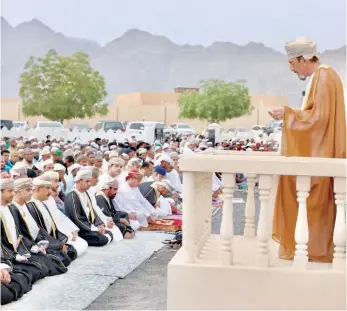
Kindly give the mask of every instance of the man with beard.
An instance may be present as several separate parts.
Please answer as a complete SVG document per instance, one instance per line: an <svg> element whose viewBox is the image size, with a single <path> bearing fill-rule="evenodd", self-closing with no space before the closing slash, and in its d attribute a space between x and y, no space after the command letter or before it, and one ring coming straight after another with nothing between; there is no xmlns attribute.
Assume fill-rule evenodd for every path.
<svg viewBox="0 0 347 311"><path fill-rule="evenodd" d="M299 79L308 81L301 109L295 109L287 106L273 109L269 114L276 120L283 120L281 152L283 156L294 157L346 158L346 124L343 86L340 78L334 69L327 65L321 64L317 55L317 48L314 42L305 38L300 38L286 44L285 48L287 53L290 70L298 75ZM307 201L307 214L309 230L308 257L310 261L321 262L331 262L333 258L333 235L335 220L336 208L334 200L333 179L329 177L311 178L311 187ZM295 240L294 235L298 211L298 207L295 176L281 176L279 182L273 220L273 239L280 243L279 255L281 259L293 260L295 251Z"/></svg>
<svg viewBox="0 0 347 311"><path fill-rule="evenodd" d="M64 203L65 209L65 213L80 230L79 232L79 236L87 241L89 246L105 246L113 240L113 236L111 232L106 229L105 225L96 212L94 208L90 197L87 191L91 187L92 170L85 168L78 172L75 178L75 187L66 197Z"/></svg>
<svg viewBox="0 0 347 311"><path fill-rule="evenodd" d="M23 163L27 168L28 169L32 169L35 163L34 160L34 155L31 149L30 148L26 148L25 150L24 148L24 156Z"/></svg>
<svg viewBox="0 0 347 311"><path fill-rule="evenodd" d="M59 230L50 211L45 203L50 196L51 181L49 177L45 176L40 176L33 179L33 193L32 200L26 204L30 213L36 222L36 223L40 229L40 234L42 238L49 241L47 252L55 256L61 260L66 267L77 257L77 253L73 246L67 244L68 238L66 235Z"/></svg>
<svg viewBox="0 0 347 311"><path fill-rule="evenodd" d="M31 257L42 266L47 267L48 271L47 275L51 276L67 272L66 267L56 257L46 253L46 249L42 246L41 242L43 239L39 233L40 229L31 215L25 203L30 200L32 195L32 188L33 184L31 178L22 178L14 181L14 196L12 201L8 206L13 218L17 232L22 236L22 240L26 248L30 250Z"/></svg>
<svg viewBox="0 0 347 311"><path fill-rule="evenodd" d="M134 231L130 225L129 216L126 212L117 211L115 205L116 204L114 200L118 190L118 183L116 178L115 178L103 183L100 190L96 196L96 200L97 204L106 216L112 218L113 221L119 229L123 235L124 239L132 239L135 235Z"/></svg>

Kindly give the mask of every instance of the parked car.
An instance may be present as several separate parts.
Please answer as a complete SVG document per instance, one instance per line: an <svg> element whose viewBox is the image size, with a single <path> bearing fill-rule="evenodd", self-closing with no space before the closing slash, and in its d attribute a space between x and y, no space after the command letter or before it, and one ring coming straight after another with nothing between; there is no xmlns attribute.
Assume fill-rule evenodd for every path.
<svg viewBox="0 0 347 311"><path fill-rule="evenodd" d="M0 124L1 130L4 126L5 127L10 130L13 126L13 121L11 120L0 120Z"/></svg>
<svg viewBox="0 0 347 311"><path fill-rule="evenodd" d="M13 127L16 128L22 128L26 130L28 130L30 128L28 122L26 121L13 121Z"/></svg>
<svg viewBox="0 0 347 311"><path fill-rule="evenodd" d="M134 122L128 122L127 127L127 133L128 131L130 135L133 135L142 134L142 133L145 129L146 128L150 127L154 127L154 130L158 132L158 130L162 130L163 134L164 132L165 124L163 123L158 122L154 121L136 121Z"/></svg>
<svg viewBox="0 0 347 311"><path fill-rule="evenodd" d="M98 122L94 128L97 131L101 129L105 131L106 133L108 130L112 130L115 132L118 130L125 132L126 129L125 128L122 122L118 121L106 120L108 121L102 121Z"/></svg>
<svg viewBox="0 0 347 311"><path fill-rule="evenodd" d="M90 129L90 128L88 124L71 124L70 126L70 130L72 131L74 130L77 131L75 130L80 131L85 130L89 131Z"/></svg>
<svg viewBox="0 0 347 311"><path fill-rule="evenodd" d="M178 136L179 135L189 135L196 134L196 132L189 124L181 123L173 123L175 124L171 124L170 127L176 130Z"/></svg>
<svg viewBox="0 0 347 311"><path fill-rule="evenodd" d="M265 133L269 136L271 134L277 132L275 133L281 132L282 128L283 121L274 120L269 123L264 130L264 134Z"/></svg>
<svg viewBox="0 0 347 311"><path fill-rule="evenodd" d="M53 129L64 129L64 128L63 124L57 121L38 121L34 127L34 129L42 129L46 130Z"/></svg>

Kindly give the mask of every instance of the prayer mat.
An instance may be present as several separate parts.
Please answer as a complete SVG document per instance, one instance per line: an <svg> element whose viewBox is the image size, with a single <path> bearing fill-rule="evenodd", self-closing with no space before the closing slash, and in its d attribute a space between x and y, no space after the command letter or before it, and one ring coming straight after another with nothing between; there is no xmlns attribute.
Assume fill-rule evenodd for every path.
<svg viewBox="0 0 347 311"><path fill-rule="evenodd" d="M180 219L167 219L166 218L158 220L154 223L149 224L148 227L141 227L141 230L144 231L158 231L171 232L175 232L182 229L182 220Z"/></svg>

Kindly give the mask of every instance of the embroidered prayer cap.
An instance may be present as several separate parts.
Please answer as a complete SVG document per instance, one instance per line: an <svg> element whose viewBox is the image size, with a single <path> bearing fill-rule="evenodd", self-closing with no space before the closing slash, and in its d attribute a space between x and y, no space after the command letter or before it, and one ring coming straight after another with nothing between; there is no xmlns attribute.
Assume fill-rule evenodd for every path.
<svg viewBox="0 0 347 311"><path fill-rule="evenodd" d="M23 162L16 162L15 164L10 171L11 175L15 175L17 176L23 174L27 174L27 168Z"/></svg>
<svg viewBox="0 0 347 311"><path fill-rule="evenodd" d="M103 160L103 156L99 154L98 154L95 156L95 160Z"/></svg>
<svg viewBox="0 0 347 311"><path fill-rule="evenodd" d="M125 161L121 158L112 158L108 161L108 165L109 167L113 165L123 166L125 165Z"/></svg>
<svg viewBox="0 0 347 311"><path fill-rule="evenodd" d="M295 58L300 56L308 60L314 58L312 57L317 56L317 46L315 42L305 37L300 37L295 40L289 41L286 43L285 48L288 58L289 59Z"/></svg>
<svg viewBox="0 0 347 311"><path fill-rule="evenodd" d="M54 164L52 159L48 159L43 162L43 167L47 166L48 165L53 165Z"/></svg>
<svg viewBox="0 0 347 311"><path fill-rule="evenodd" d="M55 171L49 171L45 172L42 176L47 177L51 180L59 180L59 173Z"/></svg>
<svg viewBox="0 0 347 311"><path fill-rule="evenodd" d="M52 185L50 177L46 175L42 175L33 179L33 188L36 188L44 186L50 186Z"/></svg>
<svg viewBox="0 0 347 311"><path fill-rule="evenodd" d="M135 170L130 170L128 173L127 178L126 176L126 181L132 178L138 179L142 179L143 176L142 175L138 170L134 169Z"/></svg>
<svg viewBox="0 0 347 311"><path fill-rule="evenodd" d="M83 179L91 179L92 177L92 169L86 168L86 167L84 168L79 170L77 174L76 175L75 179L74 179L76 182Z"/></svg>
<svg viewBox="0 0 347 311"><path fill-rule="evenodd" d="M58 172L59 171L65 171L66 169L64 165L63 167L63 165L59 163L55 163L54 166L54 171Z"/></svg>
<svg viewBox="0 0 347 311"><path fill-rule="evenodd" d="M161 163L163 161L170 163L172 163L172 160L170 156L166 154L162 154L158 159L158 161L157 159L158 163Z"/></svg>
<svg viewBox="0 0 347 311"><path fill-rule="evenodd" d="M50 149L46 147L42 149L42 155L50 155L51 153Z"/></svg>
<svg viewBox="0 0 347 311"><path fill-rule="evenodd" d="M15 188L14 187L14 181L10 179L2 178L1 177L0 184L0 190L11 189Z"/></svg>
<svg viewBox="0 0 347 311"><path fill-rule="evenodd" d="M118 156L118 152L113 150L109 152L109 159L113 158L117 158Z"/></svg>
<svg viewBox="0 0 347 311"><path fill-rule="evenodd" d="M28 189L29 188L30 190L33 186L33 182L31 178L20 178L14 181L14 190Z"/></svg>
<svg viewBox="0 0 347 311"><path fill-rule="evenodd" d="M38 170L43 171L43 165L42 161L40 161L36 163L35 162L34 167L36 167Z"/></svg>
<svg viewBox="0 0 347 311"><path fill-rule="evenodd" d="M137 152L138 155L146 154L147 153L147 149L143 148L140 148Z"/></svg>
<svg viewBox="0 0 347 311"><path fill-rule="evenodd" d="M59 149L58 149L54 151L53 155L58 156L62 156L63 154L63 152Z"/></svg>
<svg viewBox="0 0 347 311"><path fill-rule="evenodd" d="M114 179L110 179L106 181L101 184L101 190L106 190L110 188L115 188L117 189L118 187L118 183L117 178L112 178Z"/></svg>
<svg viewBox="0 0 347 311"><path fill-rule="evenodd" d="M82 167L82 166L76 163L75 163L69 167L68 166L68 171L70 174L73 170L77 169L81 169Z"/></svg>

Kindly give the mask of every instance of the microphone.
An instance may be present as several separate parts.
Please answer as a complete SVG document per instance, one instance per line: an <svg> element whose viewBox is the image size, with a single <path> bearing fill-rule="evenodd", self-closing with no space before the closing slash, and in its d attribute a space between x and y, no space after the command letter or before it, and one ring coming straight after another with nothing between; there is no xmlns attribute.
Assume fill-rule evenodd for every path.
<svg viewBox="0 0 347 311"><path fill-rule="evenodd" d="M305 97L306 92L304 91L302 91L302 96Z"/></svg>

